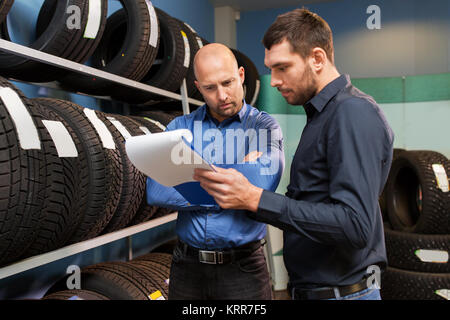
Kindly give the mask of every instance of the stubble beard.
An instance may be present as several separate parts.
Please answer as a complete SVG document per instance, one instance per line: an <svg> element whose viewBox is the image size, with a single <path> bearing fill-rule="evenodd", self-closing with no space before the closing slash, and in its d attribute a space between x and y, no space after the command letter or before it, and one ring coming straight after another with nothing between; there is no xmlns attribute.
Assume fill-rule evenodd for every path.
<svg viewBox="0 0 450 320"><path fill-rule="evenodd" d="M309 65L305 70L298 86L297 85L298 91L292 98L288 103L294 105L304 105L316 95L317 87L317 81L313 78L313 73Z"/></svg>

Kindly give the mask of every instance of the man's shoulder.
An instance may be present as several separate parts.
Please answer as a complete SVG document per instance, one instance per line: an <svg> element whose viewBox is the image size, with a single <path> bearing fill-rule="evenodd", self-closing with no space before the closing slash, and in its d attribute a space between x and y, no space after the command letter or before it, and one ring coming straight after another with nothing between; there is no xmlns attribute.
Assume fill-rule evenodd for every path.
<svg viewBox="0 0 450 320"><path fill-rule="evenodd" d="M247 121L251 121L254 125L255 129L264 128L278 128L280 127L276 119L271 115L264 111L262 111L248 104L247 105L249 109L248 117Z"/></svg>
<svg viewBox="0 0 450 320"><path fill-rule="evenodd" d="M336 109L337 113L341 115L346 114L352 114L356 111L356 115L361 113L370 112L375 112L380 109L374 98L355 87L352 85L347 87L343 90L337 95L335 101Z"/></svg>
<svg viewBox="0 0 450 320"><path fill-rule="evenodd" d="M362 127L374 129L375 128L381 128L390 132L391 130L383 111L376 102L374 98L353 86L349 86L342 94L337 97L336 102L336 109L335 118L339 119L339 123L345 123L350 126L355 127Z"/></svg>
<svg viewBox="0 0 450 320"><path fill-rule="evenodd" d="M169 124L172 129L184 129L188 128L191 123L196 120L199 120L204 113L204 111L205 105L199 107L195 110L188 114L178 116L173 119L170 124Z"/></svg>

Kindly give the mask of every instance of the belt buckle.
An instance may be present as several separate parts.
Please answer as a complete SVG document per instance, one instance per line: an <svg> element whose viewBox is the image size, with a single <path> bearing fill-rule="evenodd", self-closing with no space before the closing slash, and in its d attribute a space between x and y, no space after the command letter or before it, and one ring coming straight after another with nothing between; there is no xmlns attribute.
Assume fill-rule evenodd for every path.
<svg viewBox="0 0 450 320"><path fill-rule="evenodd" d="M212 264L219 264L223 263L223 257L222 252L210 251L203 250L199 250L199 260L201 263ZM219 259L216 258L218 257ZM217 252L217 256L216 254Z"/></svg>

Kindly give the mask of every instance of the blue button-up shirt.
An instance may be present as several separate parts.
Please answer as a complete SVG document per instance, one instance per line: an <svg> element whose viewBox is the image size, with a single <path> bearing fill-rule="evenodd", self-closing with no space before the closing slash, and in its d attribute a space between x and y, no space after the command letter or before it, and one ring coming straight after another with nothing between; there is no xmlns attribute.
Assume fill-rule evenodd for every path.
<svg viewBox="0 0 450 320"><path fill-rule="evenodd" d="M256 219L272 224L284 230L284 241L283 254L291 285L299 287L315 287L348 285L356 283L369 273L368 268L376 264L383 268L386 264L383 224L378 200L388 176L392 159L394 136L382 111L371 97L352 86L349 76L342 75L330 83L308 102L304 105L307 115L307 123L304 129L292 163L288 190L285 196L266 191L262 194L257 213L250 215Z"/></svg>
<svg viewBox="0 0 450 320"><path fill-rule="evenodd" d="M243 106L237 114L219 123L216 119L211 116L205 104L190 114L176 118L168 125L166 130L189 129L193 135L192 147L201 154L205 160L217 166L225 168L234 168L244 174L251 183L264 189L275 191L278 185L284 168L284 156L281 130L275 119L266 113L260 111L244 102ZM148 177L147 184L147 204L175 209L179 211L176 228L177 234L180 240L194 247L204 249L224 249L239 246L249 242L262 239L266 233L266 225L249 218L244 210L224 210L216 206L195 206L190 204L173 188L163 186ZM243 163L244 156L255 149L264 153L258 160L247 163Z"/></svg>

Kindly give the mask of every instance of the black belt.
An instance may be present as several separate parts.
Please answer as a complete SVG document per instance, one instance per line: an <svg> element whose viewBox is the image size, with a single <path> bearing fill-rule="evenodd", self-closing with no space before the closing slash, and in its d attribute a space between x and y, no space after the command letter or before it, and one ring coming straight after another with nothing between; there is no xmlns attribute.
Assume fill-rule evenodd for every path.
<svg viewBox="0 0 450 320"><path fill-rule="evenodd" d="M241 259L248 256L262 245L261 241L257 240L244 245L229 249L219 250L221 251L213 250L204 250L193 247L183 242L179 241L178 245L183 251L187 255L198 257L199 263L214 264L227 264Z"/></svg>
<svg viewBox="0 0 450 320"><path fill-rule="evenodd" d="M294 288L290 288L291 297L295 300L313 300L332 299L337 297L335 293L338 293L340 297L343 297L363 290L368 288L367 283L367 279L365 278L357 283L351 285L345 286L330 287L322 288L308 289Z"/></svg>

